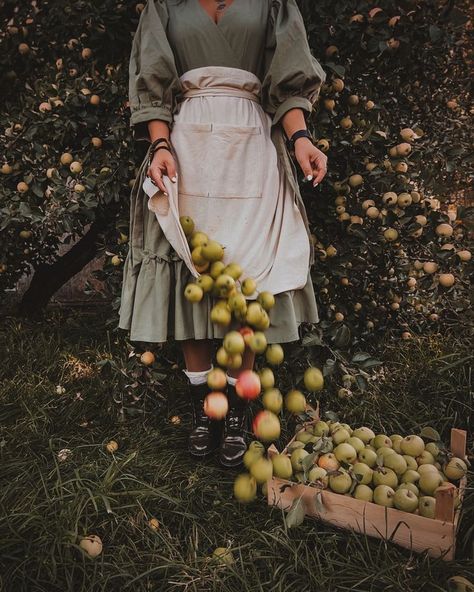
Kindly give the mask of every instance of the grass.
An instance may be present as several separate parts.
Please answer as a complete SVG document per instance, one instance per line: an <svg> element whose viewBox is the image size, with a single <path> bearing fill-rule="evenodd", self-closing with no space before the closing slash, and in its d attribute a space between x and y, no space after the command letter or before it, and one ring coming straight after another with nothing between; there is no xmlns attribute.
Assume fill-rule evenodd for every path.
<svg viewBox="0 0 474 592"><path fill-rule="evenodd" d="M307 518L302 526L287 531L280 510L268 507L263 496L248 506L239 506L232 497L233 471L221 470L213 459L203 464L190 461L185 448L190 419L182 373L173 364L180 361L175 345L162 350L160 360L166 375L151 394L135 402L134 414L128 413L123 394L130 392L129 375L124 375L127 353L123 338L105 330L102 313L49 311L45 321L28 322L6 317L0 329L1 374L0 387L0 590L17 592L166 591L288 591L445 591L449 576L462 575L474 581L473 552L474 494L467 492L455 561L447 562L414 553L391 544L334 529ZM433 335L407 342L385 340L377 354L385 363L366 393L343 401L326 392L321 395L321 407L337 412L351 424L369 424L377 430L406 433L430 424L446 437L451 426L472 427L474 405L471 388L472 351L464 338ZM78 537L88 533L98 534L104 542L104 553L93 561L78 549ZM229 545L236 561L232 567L220 567L208 559L214 548ZM119 450L112 456L103 447L111 438L119 442ZM147 525L150 518L157 517L161 527L155 532ZM118 361L116 366L98 368L107 358ZM169 421L175 414L183 420L178 426ZM69 449L66 460L60 460L58 452ZM56 385L64 385L65 394L56 394Z"/></svg>

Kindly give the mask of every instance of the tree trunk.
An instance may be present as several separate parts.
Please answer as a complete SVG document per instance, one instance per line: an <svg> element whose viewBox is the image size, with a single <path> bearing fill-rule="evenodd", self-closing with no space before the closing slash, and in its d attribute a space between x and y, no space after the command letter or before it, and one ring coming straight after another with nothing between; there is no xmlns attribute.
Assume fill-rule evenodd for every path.
<svg viewBox="0 0 474 592"><path fill-rule="evenodd" d="M18 311L20 315L32 317L41 313L55 293L69 280L84 268L98 253L97 239L99 235L106 227L105 220L95 220L87 232L67 253L51 264L41 264L36 268L30 284L19 304Z"/></svg>

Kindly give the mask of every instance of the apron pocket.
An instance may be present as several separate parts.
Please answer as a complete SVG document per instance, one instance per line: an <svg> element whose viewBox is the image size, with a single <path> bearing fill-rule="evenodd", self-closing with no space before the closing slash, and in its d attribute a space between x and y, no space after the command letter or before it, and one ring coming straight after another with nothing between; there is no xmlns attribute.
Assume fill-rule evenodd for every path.
<svg viewBox="0 0 474 592"><path fill-rule="evenodd" d="M184 195L199 196L213 198L261 198L263 191L263 176L264 138L261 126L231 125L227 124L174 122L170 135L170 140L176 155L179 175L178 180L178 192Z"/></svg>
<svg viewBox="0 0 474 592"><path fill-rule="evenodd" d="M178 171L178 192L184 195L201 196L208 196L210 187L209 170L209 154L211 147L211 139L212 123L196 123L174 122L170 134L170 141L176 156Z"/></svg>
<svg viewBox="0 0 474 592"><path fill-rule="evenodd" d="M212 149L210 154L212 158L209 169L210 179L210 196L218 198L261 198L263 189L263 170L264 146L261 126L233 125L212 123Z"/></svg>

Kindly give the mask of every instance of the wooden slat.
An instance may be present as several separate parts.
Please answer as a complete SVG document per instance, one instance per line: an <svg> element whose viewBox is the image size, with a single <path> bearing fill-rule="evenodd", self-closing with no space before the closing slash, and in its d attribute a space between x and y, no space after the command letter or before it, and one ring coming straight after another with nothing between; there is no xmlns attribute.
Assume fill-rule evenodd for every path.
<svg viewBox="0 0 474 592"><path fill-rule="evenodd" d="M455 456L464 460L466 455L467 432L464 430L453 428L451 431L451 437L450 450Z"/></svg>
<svg viewBox="0 0 474 592"><path fill-rule="evenodd" d="M435 518L438 520L447 521L453 523L454 521L455 508L454 507L455 497L457 489L455 485L449 483L438 488L435 495L436 501Z"/></svg>
<svg viewBox="0 0 474 592"><path fill-rule="evenodd" d="M301 484L293 484L288 481L273 478L268 484L268 503L288 511L292 504L294 499L301 496L305 506L306 514L337 527L394 542L406 548L419 552L426 551L432 556L439 556L445 554L445 559L452 558L454 553L455 536L453 523L435 519L426 518L421 516L400 511L393 508L386 508L370 502L366 502L325 490L321 492L322 500L325 510L320 515L313 500L318 490ZM280 488L286 484L287 488L282 493Z"/></svg>

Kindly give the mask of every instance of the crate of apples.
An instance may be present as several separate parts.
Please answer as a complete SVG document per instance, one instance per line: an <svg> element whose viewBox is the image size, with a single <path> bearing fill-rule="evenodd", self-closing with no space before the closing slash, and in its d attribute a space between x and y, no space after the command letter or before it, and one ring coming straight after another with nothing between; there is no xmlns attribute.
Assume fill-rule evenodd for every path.
<svg viewBox="0 0 474 592"><path fill-rule="evenodd" d="M266 490L269 503L294 514L311 516L341 528L388 540L418 552L427 551L430 556L440 556L447 561L453 559L461 505L466 483L467 466L466 451L466 431L452 428L450 447L437 440L437 433L429 428L420 434L390 435L375 432L367 426L352 427L342 422L316 419L303 425L281 453L272 445L268 450L268 458L273 464L272 478L268 480Z"/></svg>

